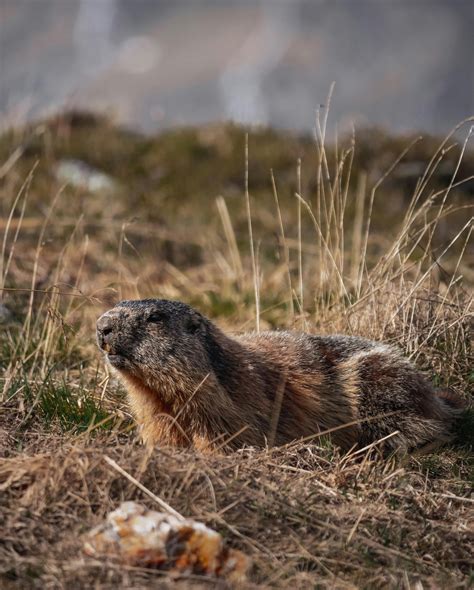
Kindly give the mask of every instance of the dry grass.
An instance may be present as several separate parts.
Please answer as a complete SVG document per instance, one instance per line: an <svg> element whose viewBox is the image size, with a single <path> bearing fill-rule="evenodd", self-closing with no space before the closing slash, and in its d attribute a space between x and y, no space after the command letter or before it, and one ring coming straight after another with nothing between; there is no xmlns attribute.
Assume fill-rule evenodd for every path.
<svg viewBox="0 0 474 590"><path fill-rule="evenodd" d="M454 147L451 138L434 151L409 200L403 200L396 183L386 187L410 153L409 140L374 179L372 170L358 169L357 140L326 149L327 121L318 124L315 146L290 138L292 161L273 134L246 135L236 128L199 129L191 142L189 132L147 140L119 132L112 125L77 117L74 125L66 118L0 137L1 215L0 300L13 314L0 333L0 362L3 388L0 399L0 586L8 588L124 588L167 587L172 583L159 573L95 562L82 556L80 535L96 524L123 499L138 499L155 509L151 499L108 465L107 456L178 511L216 527L231 544L245 550L253 559L249 585L257 587L390 588L467 587L471 581L474 515L472 495L472 424L467 417L456 446L404 459L382 460L374 450L343 456L326 441L211 457L159 448L149 457L136 439L123 392L107 371L94 347L94 322L99 313L119 298L154 296L182 299L200 308L227 329L290 327L326 333L354 333L397 344L439 384L468 397L474 381L471 341L473 268L472 213L469 203L474 167L468 141ZM53 172L64 157L82 158L114 175L117 186L113 195L62 185ZM195 173L196 198L174 194L173 173L177 190L186 190L187 161L202 163L207 149L228 172L216 169L215 186L207 196L203 172ZM241 190L235 190L234 149L241 148ZM180 580L181 587L208 587L211 582L192 578ZM261 153L270 153L275 160L262 172ZM447 179L437 174L448 158L452 165ZM253 191L252 175L268 177ZM166 168L169 153L174 167Z"/></svg>
<svg viewBox="0 0 474 590"><path fill-rule="evenodd" d="M300 445L290 449L264 452L243 451L227 457L199 457L189 453L157 451L147 459L141 447L131 441L122 444L110 439L78 444L64 443L52 451L17 454L3 461L0 472L4 506L2 513L4 536L0 556L4 578L24 587L89 587L94 583L104 587L138 587L142 584L151 584L160 574L125 571L113 564L100 565L81 556L79 536L125 499L137 499L156 509L152 500L109 467L103 457L110 456L147 487L158 493L181 513L195 517L215 527L235 546L239 547L253 558L251 578L255 585L305 588L314 584L336 588L400 586L418 579L445 587L462 587L468 577L472 554L472 500L468 499L469 484L453 474L454 468L465 469L459 457L446 452L436 464L443 474L428 478L423 472L423 463L412 460L408 467L357 457L341 457L334 451L321 447Z"/></svg>

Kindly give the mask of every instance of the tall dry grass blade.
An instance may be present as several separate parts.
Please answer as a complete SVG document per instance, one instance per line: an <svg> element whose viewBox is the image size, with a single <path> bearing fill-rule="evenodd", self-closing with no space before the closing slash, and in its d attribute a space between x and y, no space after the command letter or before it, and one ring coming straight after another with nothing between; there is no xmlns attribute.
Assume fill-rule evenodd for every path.
<svg viewBox="0 0 474 590"><path fill-rule="evenodd" d="M290 262L290 250L286 239L284 227L277 189L273 169L270 170L273 193L277 212L284 258L284 262L286 267L286 273L288 284L290 307L291 316L293 322L295 316L293 292Z"/></svg>
<svg viewBox="0 0 474 590"><path fill-rule="evenodd" d="M15 149L7 159L0 167L0 180L6 177L24 153L24 147L20 146Z"/></svg>
<svg viewBox="0 0 474 590"><path fill-rule="evenodd" d="M164 510L170 514L182 521L186 519L178 512L167 503L151 491L121 467L112 459L105 454L104 459L110 466L127 479L148 496L153 500Z"/></svg>
<svg viewBox="0 0 474 590"><path fill-rule="evenodd" d="M315 127L315 138L318 152L317 173L317 180L316 211L315 216L322 231L324 230L324 226L328 227L328 211L326 197L325 183L330 181L329 169L325 147L327 124L330 106L335 85L332 81L327 98L326 103L323 107L325 110L322 123L321 124L320 107L316 110ZM323 291L324 274L323 241L323 232L318 235L319 241L319 246L318 250L319 258L319 293ZM323 211L325 221L323 222ZM326 235L326 243L328 237Z"/></svg>
<svg viewBox="0 0 474 590"><path fill-rule="evenodd" d="M226 203L222 196L218 196L216 199L216 204L222 224L226 238L229 250L229 254L233 270L236 278L241 289L243 288L243 284L244 274L242 261L234 230Z"/></svg>
<svg viewBox="0 0 474 590"><path fill-rule="evenodd" d="M322 124L322 126L319 114L319 108L317 109L316 126L317 133L315 138L319 139L319 143L321 151L321 160L319 164L321 171L324 169L326 180L329 181L330 179L329 167L324 147L326 141L327 125L330 108L335 86L335 82L333 81L330 86L325 105L323 105L324 113Z"/></svg>
<svg viewBox="0 0 474 590"><path fill-rule="evenodd" d="M352 234L351 263L351 271L350 273L352 285L357 289L356 293L358 298L360 295L358 279L360 275L362 238L364 215L364 207L367 184L367 176L366 172L361 172L358 179L355 203L355 210Z"/></svg>
<svg viewBox="0 0 474 590"><path fill-rule="evenodd" d="M338 231L340 238L340 265L341 275L345 277L345 251L346 247L345 236L346 210L350 186L350 182L352 175L352 169L355 152L355 132L353 131L350 148L344 155L342 159L343 164L343 168L341 171L341 181L339 190L340 194L339 203L339 216L338 214L339 226ZM344 169L347 168L344 186L342 185Z"/></svg>
<svg viewBox="0 0 474 590"><path fill-rule="evenodd" d="M302 219L301 200L297 198L297 229L298 233L297 237L298 241L298 268L299 290L299 306L302 312L303 327L306 324L304 314L304 295L303 272L302 238ZM301 196L301 159L298 159L297 164L297 194Z"/></svg>
<svg viewBox="0 0 474 590"><path fill-rule="evenodd" d="M252 223L251 212L249 189L249 150L248 133L246 133L245 146L245 197L247 217L251 256L253 276L256 313L256 329L257 333L260 332L260 305L259 282L257 271L257 266L254 247L254 243Z"/></svg>

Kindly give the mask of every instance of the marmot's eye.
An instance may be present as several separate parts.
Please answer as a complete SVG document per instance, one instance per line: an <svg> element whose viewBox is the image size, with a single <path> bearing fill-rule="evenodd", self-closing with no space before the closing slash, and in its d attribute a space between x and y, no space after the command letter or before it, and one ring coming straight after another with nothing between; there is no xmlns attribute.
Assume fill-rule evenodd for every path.
<svg viewBox="0 0 474 590"><path fill-rule="evenodd" d="M158 323L162 322L166 319L166 315L162 312L153 312L147 317L146 321L149 323Z"/></svg>

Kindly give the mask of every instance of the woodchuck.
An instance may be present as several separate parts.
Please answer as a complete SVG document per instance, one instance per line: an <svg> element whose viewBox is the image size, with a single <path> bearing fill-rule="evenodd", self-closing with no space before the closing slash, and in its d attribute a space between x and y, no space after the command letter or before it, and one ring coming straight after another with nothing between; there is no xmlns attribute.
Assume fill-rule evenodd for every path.
<svg viewBox="0 0 474 590"><path fill-rule="evenodd" d="M197 311L182 302L154 299L123 301L100 317L97 323L97 340L109 363L126 384L133 412L148 445L192 446L200 450L249 446L281 445L300 439L309 439L327 431L332 441L345 450L366 445L384 438L383 448L387 451L398 450L409 451L430 442L449 440L453 420L459 411L448 397L444 399L414 366L391 347L359 337L339 335L322 336L286 331L272 331L229 336Z"/></svg>

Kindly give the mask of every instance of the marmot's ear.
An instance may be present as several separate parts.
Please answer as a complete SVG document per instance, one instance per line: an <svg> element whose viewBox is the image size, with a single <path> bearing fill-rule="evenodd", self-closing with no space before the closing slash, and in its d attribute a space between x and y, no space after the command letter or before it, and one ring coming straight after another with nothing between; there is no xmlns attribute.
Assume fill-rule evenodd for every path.
<svg viewBox="0 0 474 590"><path fill-rule="evenodd" d="M188 332L194 334L203 330L204 325L203 320L201 316L197 314L192 314L187 317L186 322L186 328Z"/></svg>

